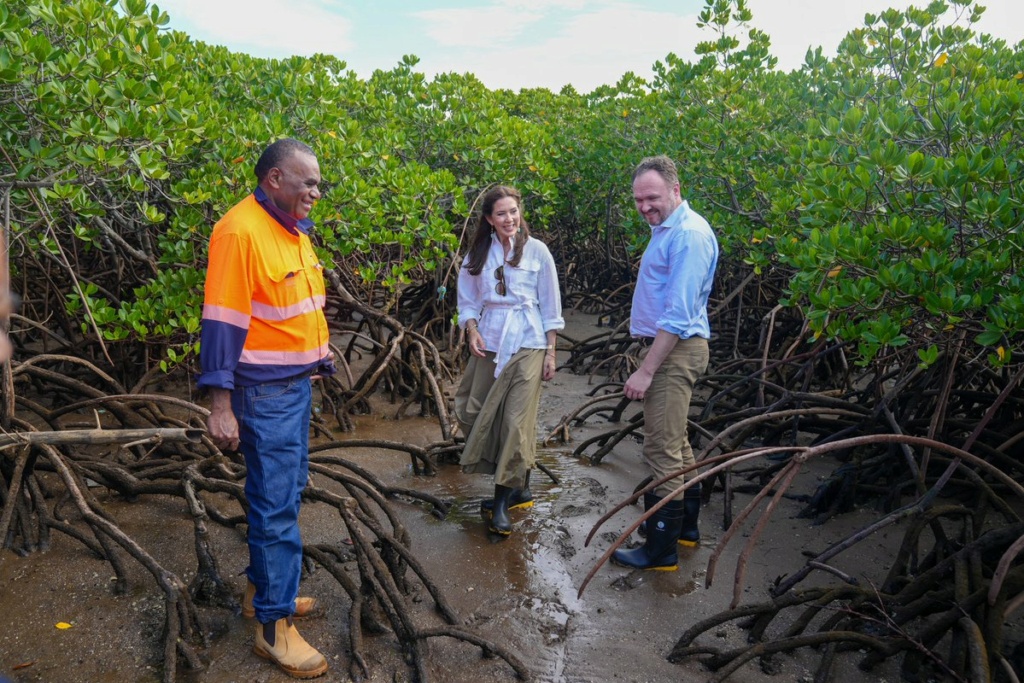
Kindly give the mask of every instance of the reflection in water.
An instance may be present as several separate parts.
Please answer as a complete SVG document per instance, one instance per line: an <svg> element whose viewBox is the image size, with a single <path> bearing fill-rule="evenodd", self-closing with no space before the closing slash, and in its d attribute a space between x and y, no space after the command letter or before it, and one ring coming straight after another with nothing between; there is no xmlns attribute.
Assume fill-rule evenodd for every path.
<svg viewBox="0 0 1024 683"><path fill-rule="evenodd" d="M665 636L674 629L652 623L652 608L697 591L703 584L703 567L697 557L704 555L699 548L680 556L680 571L670 573L630 572L608 566L600 579L609 590L592 589L581 599L576 597L580 582L608 546L607 534L618 531L637 514L638 508L628 508L608 523L589 548L582 542L596 519L611 509L636 482L640 465L621 457L606 458L600 467L575 459L564 448L539 451L539 461L559 479L557 484L538 469L531 481L535 503L532 508L511 511L514 533L501 541L489 533L480 512L480 502L494 495L490 476L463 474L456 464L441 465L435 477L416 477L405 454L367 449L345 449L344 457L365 466L384 479L452 501L452 509L443 521L423 512L422 506L397 506L412 538L412 549L465 622L486 637L496 638L527 659L539 680L566 681L601 680L619 661L622 649L652 629ZM440 438L436 421L423 419L383 420L361 416L357 425L357 439L395 439L427 446ZM658 610L658 618L674 619L673 610ZM662 660L658 658L645 666L657 668ZM629 593L613 590L617 583Z"/></svg>

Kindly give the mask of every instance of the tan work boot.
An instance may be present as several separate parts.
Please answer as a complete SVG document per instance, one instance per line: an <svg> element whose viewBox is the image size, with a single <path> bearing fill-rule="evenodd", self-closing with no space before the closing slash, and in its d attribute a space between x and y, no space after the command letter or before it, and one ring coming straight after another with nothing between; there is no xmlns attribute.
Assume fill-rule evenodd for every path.
<svg viewBox="0 0 1024 683"><path fill-rule="evenodd" d="M264 624L256 623L253 652L262 658L272 661L283 671L293 678L308 679L323 675L328 670L328 663L321 653L307 643L294 626L290 618L282 618L273 623L274 645L269 644L264 636Z"/></svg>
<svg viewBox="0 0 1024 683"><path fill-rule="evenodd" d="M314 611L317 602L315 597L299 597L295 600L293 616L297 618L305 617L309 615ZM243 598L241 609L242 615L247 618L253 618L255 615L253 604L255 593L255 586L248 580Z"/></svg>

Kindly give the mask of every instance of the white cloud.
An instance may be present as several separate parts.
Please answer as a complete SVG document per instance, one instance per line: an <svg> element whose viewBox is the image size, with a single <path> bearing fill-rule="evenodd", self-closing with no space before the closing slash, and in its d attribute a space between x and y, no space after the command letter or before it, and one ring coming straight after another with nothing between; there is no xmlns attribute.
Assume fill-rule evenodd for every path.
<svg viewBox="0 0 1024 683"><path fill-rule="evenodd" d="M342 55L353 48L351 22L317 0L291 0L286 3L276 0L157 0L156 4L171 16L171 26L189 33L194 38L213 44L223 44L229 39L231 48L259 56L278 57L319 53Z"/></svg>
<svg viewBox="0 0 1024 683"><path fill-rule="evenodd" d="M569 82L581 93L615 83L627 70L649 79L652 65L673 52L685 61L695 61L694 48L698 42L715 38L712 31L696 29L697 13L704 4L699 0L661 0L650 4L619 0L476 0L472 3L441 0L412 2L392 0L156 0L171 16L171 25L201 40L259 56L329 53L356 65L364 79L376 68L391 68L405 52L421 57L417 68L429 76L442 72L473 73L491 88L546 87L556 91ZM927 5L928 0L747 0L754 17L751 26L765 31L772 39L771 49L783 70L799 69L808 47L819 46L830 57L847 32L862 26L865 12L878 13L891 6ZM1024 23L1024 4L1019 0L977 0L989 6L976 30L1018 43ZM352 20L368 22L354 30ZM662 11L641 8L661 5Z"/></svg>
<svg viewBox="0 0 1024 683"><path fill-rule="evenodd" d="M507 0L501 5L513 8L521 8L530 11L539 11L555 9L561 9L578 11L584 9L587 5L604 4L603 2L599 2L583 0Z"/></svg>
<svg viewBox="0 0 1024 683"><path fill-rule="evenodd" d="M588 92L601 85L615 83L628 70L650 79L652 65L671 52L682 54L690 52L702 35L695 26L695 16L637 10L623 4L601 3L603 8L573 16L558 34L535 44L516 43L499 49L479 51L469 64L463 55L450 54L444 57L425 55L420 65L428 73L470 71L490 88L508 88L545 87L555 91L570 83L580 92Z"/></svg>
<svg viewBox="0 0 1024 683"><path fill-rule="evenodd" d="M544 13L518 10L513 6L494 6L489 7L428 10L413 13L426 24L424 28L427 35L441 45L451 47L487 48L499 44L506 44L520 37L526 28L544 18Z"/></svg>

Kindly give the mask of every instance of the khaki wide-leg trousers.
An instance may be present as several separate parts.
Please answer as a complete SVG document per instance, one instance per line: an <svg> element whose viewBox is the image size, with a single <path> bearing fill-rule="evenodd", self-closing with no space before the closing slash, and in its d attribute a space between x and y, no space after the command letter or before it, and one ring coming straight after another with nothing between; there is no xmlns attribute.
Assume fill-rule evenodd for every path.
<svg viewBox="0 0 1024 683"><path fill-rule="evenodd" d="M520 349L510 360L498 378L494 378L494 354L488 352L485 358L471 356L455 397L455 413L466 442L460 461L464 472L494 474L494 484L522 489L526 474L534 465L536 458L536 420L542 381L544 349Z"/></svg>

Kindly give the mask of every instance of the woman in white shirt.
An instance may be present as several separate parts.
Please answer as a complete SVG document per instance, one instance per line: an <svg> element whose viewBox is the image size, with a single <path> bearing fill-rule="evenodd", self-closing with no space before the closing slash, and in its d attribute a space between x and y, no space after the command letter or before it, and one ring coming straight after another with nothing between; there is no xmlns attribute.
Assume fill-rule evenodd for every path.
<svg viewBox="0 0 1024 683"><path fill-rule="evenodd" d="M467 440L460 461L464 472L494 474L494 501L484 501L483 509L491 511L489 531L506 537L511 533L510 508L532 506L528 477L536 456L536 420L541 383L554 377L556 332L564 328L558 280L553 259L546 245L530 236L528 226L522 217L520 192L508 186L494 186L481 199L481 215L459 275L458 284L459 325L465 329L471 355L455 398L456 417Z"/></svg>

